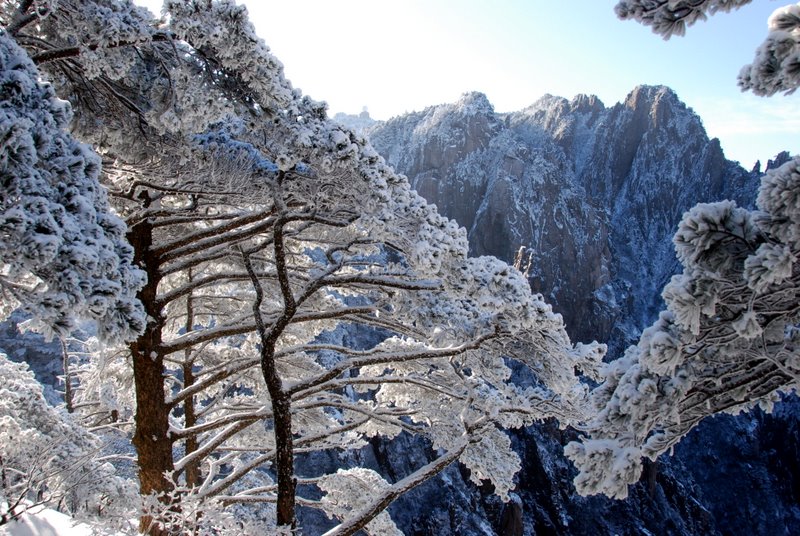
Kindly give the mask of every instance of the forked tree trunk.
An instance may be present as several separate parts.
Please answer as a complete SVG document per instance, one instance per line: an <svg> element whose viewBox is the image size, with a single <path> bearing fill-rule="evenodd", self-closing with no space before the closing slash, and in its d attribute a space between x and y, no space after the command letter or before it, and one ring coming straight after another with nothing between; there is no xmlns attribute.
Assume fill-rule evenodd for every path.
<svg viewBox="0 0 800 536"><path fill-rule="evenodd" d="M242 252L244 263L256 293L253 309L256 326L261 342L260 359L261 371L271 399L273 413L274 433L276 448L277 497L276 518L278 527L296 528L295 506L296 480L294 475L292 418L291 411L291 396L285 392L275 362L275 348L278 340L296 311L296 307L286 275L282 228L280 222L274 228L274 243L276 263L284 299L284 312L267 331L260 309L263 299L263 289L255 273L248 255Z"/></svg>

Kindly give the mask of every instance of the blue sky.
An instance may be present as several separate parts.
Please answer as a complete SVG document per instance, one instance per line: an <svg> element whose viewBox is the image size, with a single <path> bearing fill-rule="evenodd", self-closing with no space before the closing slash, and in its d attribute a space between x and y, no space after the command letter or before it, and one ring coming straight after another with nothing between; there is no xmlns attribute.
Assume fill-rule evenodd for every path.
<svg viewBox="0 0 800 536"><path fill-rule="evenodd" d="M687 35L666 41L635 22L618 20L613 12L614 0L401 0L299 0L274 2L245 1L259 34L284 64L287 77L313 99L328 101L331 112L359 113L365 105L374 119L383 119L436 104L455 101L464 91L483 91L499 112L520 110L546 93L570 98L579 93L597 94L607 106L622 100L638 84L665 84L700 115L711 137L719 137L727 156L750 168L757 158L764 162L781 149L800 152L800 95L763 98L740 92L735 81L741 67L752 60L755 48L765 38L767 17L788 1L758 0L733 13L716 15L688 29ZM158 0L146 0L144 4L159 5Z"/></svg>

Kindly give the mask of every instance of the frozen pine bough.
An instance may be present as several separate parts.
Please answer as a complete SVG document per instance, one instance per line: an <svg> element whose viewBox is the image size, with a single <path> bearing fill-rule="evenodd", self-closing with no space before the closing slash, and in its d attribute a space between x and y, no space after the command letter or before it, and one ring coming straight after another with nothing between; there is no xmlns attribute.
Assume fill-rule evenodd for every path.
<svg viewBox="0 0 800 536"><path fill-rule="evenodd" d="M0 86L3 90L0 105L0 175L2 179L0 204L0 318L4 318L20 305L32 316L31 326L51 337L67 335L81 319L93 320L101 337L110 340L131 339L144 328L144 314L134 295L144 282L144 274L133 266L133 251L125 239L126 225L111 211L104 188L100 183L101 159L88 145L78 142L67 131L71 117L70 104L57 98L51 85L41 83L36 68L24 50L5 34L0 34Z"/></svg>
<svg viewBox="0 0 800 536"><path fill-rule="evenodd" d="M753 62L743 67L739 75L739 85L744 90L750 90L757 95L770 96L779 93L792 94L800 85L800 4L791 4L775 10L768 20L768 33L763 43L757 48Z"/></svg>
<svg viewBox="0 0 800 536"><path fill-rule="evenodd" d="M767 21L767 35L756 51L752 63L744 66L738 76L739 87L761 96L769 96L779 93L793 93L800 84L800 4L789 4L775 10ZM654 1L650 0L621 0L614 8L620 19L631 19L651 27L654 32L667 39L674 35L684 35L687 27L716 13L729 12L750 3L751 0Z"/></svg>
<svg viewBox="0 0 800 536"><path fill-rule="evenodd" d="M71 515L89 520L96 520L98 516L104 518L106 527L116 523L126 524L130 501L135 498L135 486L129 481L117 475L113 465L102 457L102 443L99 437L85 430L79 420L62 409L52 407L45 399L42 388L26 365L12 362L0 352L0 376L4 379L0 388L0 515L0 526L19 520L27 513L37 512L44 507L59 507Z"/></svg>
<svg viewBox="0 0 800 536"><path fill-rule="evenodd" d="M653 32L667 39L674 35L681 36L685 34L686 28L700 21L706 20L707 16L722 12L729 12L749 3L753 0L702 0L698 1L680 0L676 1L658 0L620 0L615 7L615 12L620 19L632 19L642 24L652 27Z"/></svg>
<svg viewBox="0 0 800 536"><path fill-rule="evenodd" d="M582 494L602 493L615 498L626 498L628 486L640 479L643 457L653 460L668 451L702 419L720 412L737 413L757 405L769 411L780 394L796 391L800 377L800 350L798 346L798 286L800 275L796 260L800 249L800 156L763 176L755 211L748 211L729 201L698 205L686 213L673 240L684 271L672 279L662 293L667 306L656 323L644 331L638 344L628 349L623 357L606 365L602 371L603 382L591 393L596 416L587 424L588 438L568 444L566 452L580 470L574 484Z"/></svg>

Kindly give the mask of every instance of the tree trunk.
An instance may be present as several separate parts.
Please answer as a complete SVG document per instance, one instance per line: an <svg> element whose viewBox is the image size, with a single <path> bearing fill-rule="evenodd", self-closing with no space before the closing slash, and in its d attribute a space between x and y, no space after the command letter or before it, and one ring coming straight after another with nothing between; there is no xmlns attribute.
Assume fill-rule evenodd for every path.
<svg viewBox="0 0 800 536"><path fill-rule="evenodd" d="M645 463L644 467L647 480L647 484L648 494L652 500L655 496L657 483L658 469L658 460L652 461L645 459Z"/></svg>
<svg viewBox="0 0 800 536"><path fill-rule="evenodd" d="M185 479L187 488L192 488L200 485L201 476L200 461L194 460L185 465ZM186 428L191 428L197 424L196 410L194 396L188 396L183 404L184 414L184 423ZM184 388L188 388L194 384L194 376L191 363L186 363L183 365L184 383ZM186 438L184 447L186 456L196 451L199 447L199 443L196 435L191 435Z"/></svg>
<svg viewBox="0 0 800 536"><path fill-rule="evenodd" d="M291 413L291 396L285 392L275 362L275 351L276 343L296 311L296 306L286 277L285 260L283 249L282 229L280 224L275 225L274 243L276 262L284 300L284 313L272 326L270 330L266 329L260 309L263 299L263 289L252 266L249 256L242 251L243 260L256 294L253 309L256 326L261 342L260 359L261 371L271 399L276 447L277 497L276 514L278 527L296 528L295 503L296 479L294 475L292 418Z"/></svg>
<svg viewBox="0 0 800 536"><path fill-rule="evenodd" d="M73 413L74 409L73 402L73 396L71 371L68 348L66 343L63 338L59 339L62 351L65 390L64 394L65 400L65 407L68 413Z"/></svg>
<svg viewBox="0 0 800 536"><path fill-rule="evenodd" d="M277 526L290 526L293 530L296 526L295 505L296 479L294 475L293 456L293 444L290 397L284 396L277 400L273 399L274 425L274 431L277 451L276 458L278 491L277 504Z"/></svg>
<svg viewBox="0 0 800 536"><path fill-rule="evenodd" d="M174 487L166 475L174 470L172 451L173 442L168 435L170 409L166 403L164 390L163 357L161 350L161 341L163 322L162 312L156 309L156 293L159 282L158 260L151 252L153 229L151 223L146 220L135 225L129 230L128 239L134 250L134 262L147 273L148 282L138 295L148 316L148 323L144 334L129 346L133 362L136 400L135 431L133 442L136 449L139 472L140 490L142 495L156 494L162 502L169 505L170 499L167 495ZM159 536L167 533L158 520L149 515L141 515L140 530L154 536Z"/></svg>

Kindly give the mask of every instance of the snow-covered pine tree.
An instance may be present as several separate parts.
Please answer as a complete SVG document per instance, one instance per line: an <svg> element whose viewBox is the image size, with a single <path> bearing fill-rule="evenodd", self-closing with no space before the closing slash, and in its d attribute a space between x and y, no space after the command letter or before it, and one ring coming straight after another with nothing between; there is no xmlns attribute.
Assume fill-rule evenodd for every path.
<svg viewBox="0 0 800 536"><path fill-rule="evenodd" d="M628 485L636 482L641 474L643 456L653 460L670 449L702 419L720 412L737 413L759 405L769 410L780 394L796 391L800 377L800 353L798 329L800 271L796 262L800 249L800 156L763 175L755 211L745 210L731 201L697 205L685 213L673 241L684 272L673 277L662 293L667 309L623 357L606 365L602 371L603 382L591 394L596 415L587 425L588 438L568 445L565 450L580 471L574 482L580 493L626 498ZM745 68L740 81L744 87L764 96L798 87L797 66L798 5L777 9L770 19L770 36L758 52L754 64ZM684 26L704 17L706 12L727 11L748 2L651 2L632 0L617 4L618 15L648 24L665 37L684 32ZM770 40L788 39L786 47L773 47Z"/></svg>
<svg viewBox="0 0 800 536"><path fill-rule="evenodd" d="M143 334L117 356L131 365L133 389L126 392L118 377L104 386L120 412L133 416L141 494L161 499L141 519L141 529L152 534L169 533L193 521L199 530L214 530L226 508L267 506L259 531L289 530L295 523L295 504L318 508L343 521L331 534L351 534L361 529L383 534L393 523L382 511L393 499L458 459L468 467L475 481L490 480L499 496L506 496L520 462L500 428L522 426L540 418L580 419L584 392L575 375L576 368L591 372L603 350L596 345L571 347L562 323L515 269L493 258L468 259L465 231L442 217L393 172L363 139L327 120L325 106L299 94L284 78L281 65L255 34L244 9L229 1L167 1L163 21L125 1L4 2L2 24L74 108L73 133L104 155L103 180L115 208L127 222L136 265L146 272L147 282L138 294L149 319ZM403 431L428 437L440 457L394 484L363 468L298 478L294 460L296 452L357 448L373 435L393 436ZM507 357L521 361L541 379L541 387L522 389L508 383ZM370 332L374 342L360 346L348 332ZM378 493L364 495L364 485Z"/></svg>

